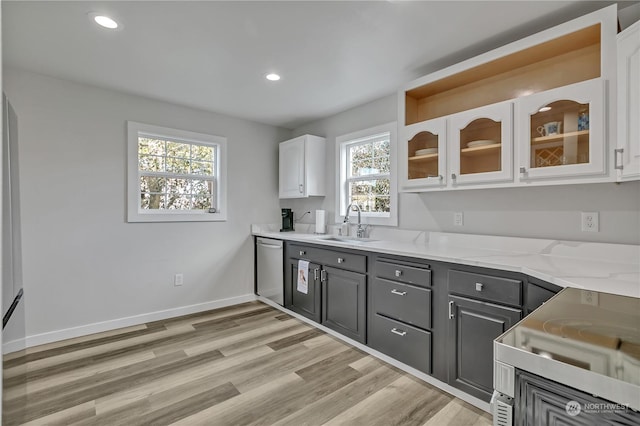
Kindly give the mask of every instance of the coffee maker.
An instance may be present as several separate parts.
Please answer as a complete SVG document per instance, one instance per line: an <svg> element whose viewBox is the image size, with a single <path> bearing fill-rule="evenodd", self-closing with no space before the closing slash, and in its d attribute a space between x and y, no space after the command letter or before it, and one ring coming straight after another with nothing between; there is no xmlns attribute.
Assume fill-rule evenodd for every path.
<svg viewBox="0 0 640 426"><path fill-rule="evenodd" d="M280 231L281 232L295 231L294 230L294 214L291 209L283 208L282 211L282 227Z"/></svg>

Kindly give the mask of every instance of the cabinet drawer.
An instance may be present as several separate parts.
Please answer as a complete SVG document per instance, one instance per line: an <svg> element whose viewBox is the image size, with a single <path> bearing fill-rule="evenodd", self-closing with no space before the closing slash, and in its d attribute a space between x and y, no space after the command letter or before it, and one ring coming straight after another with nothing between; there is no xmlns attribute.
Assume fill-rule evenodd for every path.
<svg viewBox="0 0 640 426"><path fill-rule="evenodd" d="M297 245L288 245L287 255L292 258L308 260L318 263L322 263L321 261L323 249L313 247Z"/></svg>
<svg viewBox="0 0 640 426"><path fill-rule="evenodd" d="M390 279L395 281L422 286L431 286L431 270L424 268L420 268L381 261L377 261L375 267L376 276L382 278Z"/></svg>
<svg viewBox="0 0 640 426"><path fill-rule="evenodd" d="M374 314L379 314L423 328L431 328L431 290L423 288L382 279L376 278L373 282L371 290L372 292L372 308Z"/></svg>
<svg viewBox="0 0 640 426"><path fill-rule="evenodd" d="M336 267L341 269L364 273L366 272L366 256L357 254L342 252L327 250L323 250L323 254L322 261L323 265Z"/></svg>
<svg viewBox="0 0 640 426"><path fill-rule="evenodd" d="M521 306L522 302L522 281L514 279L505 278L475 273L450 270L448 276L448 285L449 293L464 295L477 299L503 303L516 306Z"/></svg>
<svg viewBox="0 0 640 426"><path fill-rule="evenodd" d="M431 373L431 333L387 318L374 313L369 329L368 342L370 347L388 355L404 363L420 370L426 373Z"/></svg>
<svg viewBox="0 0 640 426"><path fill-rule="evenodd" d="M366 273L367 269L366 267L367 261L366 255L355 254L327 249L298 245L290 245L287 253L289 257L294 258L308 260L327 266L331 266L346 270L357 272Z"/></svg>

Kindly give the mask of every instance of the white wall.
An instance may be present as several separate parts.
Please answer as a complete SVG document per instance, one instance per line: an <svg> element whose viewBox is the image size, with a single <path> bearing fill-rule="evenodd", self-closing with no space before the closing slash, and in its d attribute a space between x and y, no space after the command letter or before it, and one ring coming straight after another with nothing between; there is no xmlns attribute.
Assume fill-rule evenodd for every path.
<svg viewBox="0 0 640 426"><path fill-rule="evenodd" d="M610 183L527 188L490 189L414 194L399 194L399 227L407 229L541 238L640 244L640 181L620 184ZM335 137L344 134L396 120L397 116L397 96L391 95L325 119L314 122L294 130L294 136L307 133L327 137L327 159L335 159ZM327 209L329 218L334 218L336 176L335 161L327 161L327 197L307 200L281 200L281 207L292 207L297 216L309 210L313 213L305 217L302 222L312 223L315 209ZM600 233L580 232L580 211L600 211ZM456 210L464 212L464 227L453 227L453 214Z"/></svg>
<svg viewBox="0 0 640 426"><path fill-rule="evenodd" d="M277 189L277 143L289 137L290 131L234 118L56 79L9 68L4 75L4 88L19 118L24 286L27 301L26 326L28 345L121 324L112 322L74 330L69 328L209 302L234 300L253 293L253 247L250 231L250 223L279 220ZM128 120L228 137L228 221L199 223L126 223L126 124ZM184 273L184 286L173 287L174 273Z"/></svg>

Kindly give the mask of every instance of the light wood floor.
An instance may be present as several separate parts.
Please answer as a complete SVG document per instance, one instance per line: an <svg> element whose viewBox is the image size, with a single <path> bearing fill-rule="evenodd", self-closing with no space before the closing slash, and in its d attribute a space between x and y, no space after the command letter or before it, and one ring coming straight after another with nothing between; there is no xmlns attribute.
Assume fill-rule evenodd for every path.
<svg viewBox="0 0 640 426"><path fill-rule="evenodd" d="M7 355L4 359L3 425L27 424L32 425L255 425L491 425L489 415L347 344L271 307L257 301L227 308L116 330L29 349L25 352Z"/></svg>

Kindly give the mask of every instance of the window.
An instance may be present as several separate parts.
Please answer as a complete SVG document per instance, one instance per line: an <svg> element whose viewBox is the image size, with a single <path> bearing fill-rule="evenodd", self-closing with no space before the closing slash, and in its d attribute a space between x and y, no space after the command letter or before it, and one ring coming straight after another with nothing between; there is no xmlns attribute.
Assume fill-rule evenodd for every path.
<svg viewBox="0 0 640 426"><path fill-rule="evenodd" d="M339 178L337 196L336 222L342 222L347 208L349 204L359 205L366 224L397 226L397 197L395 163L396 141L396 122L353 133L336 138L338 149ZM351 211L350 216L356 216L357 212Z"/></svg>
<svg viewBox="0 0 640 426"><path fill-rule="evenodd" d="M225 170L226 138L155 126L128 121L128 222L193 221L226 221L226 175Z"/></svg>

